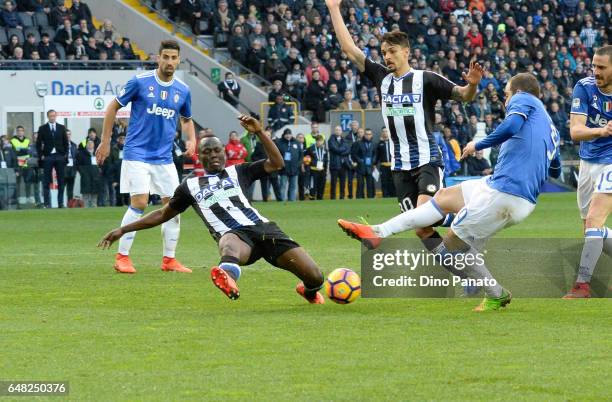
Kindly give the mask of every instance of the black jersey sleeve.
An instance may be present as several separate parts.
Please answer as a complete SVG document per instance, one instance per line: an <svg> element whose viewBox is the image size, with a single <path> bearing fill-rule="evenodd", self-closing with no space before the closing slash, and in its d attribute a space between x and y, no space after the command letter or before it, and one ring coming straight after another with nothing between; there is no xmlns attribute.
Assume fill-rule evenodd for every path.
<svg viewBox="0 0 612 402"><path fill-rule="evenodd" d="M236 166L236 170L238 179L240 185L246 188L250 186L253 182L262 178L268 176L264 166L266 160L263 159L258 161L250 163L249 162L241 164Z"/></svg>
<svg viewBox="0 0 612 402"><path fill-rule="evenodd" d="M430 95L435 99L447 100L451 99L452 91L456 84L444 77L436 73L429 71L424 71L424 84L425 94Z"/></svg>
<svg viewBox="0 0 612 402"><path fill-rule="evenodd" d="M192 205L193 201L191 194L187 185L187 180L184 180L176 189L172 197L169 202L169 206L174 210L180 213L184 212L188 207Z"/></svg>
<svg viewBox="0 0 612 402"><path fill-rule="evenodd" d="M379 90L383 80L389 73L388 69L384 66L378 63L374 62L367 57L365 60L365 68L364 73L369 80L373 83L375 87Z"/></svg>

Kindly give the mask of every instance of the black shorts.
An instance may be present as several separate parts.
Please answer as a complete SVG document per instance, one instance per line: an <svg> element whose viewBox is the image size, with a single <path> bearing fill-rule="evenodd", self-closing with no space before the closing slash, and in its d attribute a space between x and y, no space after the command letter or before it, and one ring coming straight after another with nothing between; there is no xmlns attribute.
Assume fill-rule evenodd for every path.
<svg viewBox="0 0 612 402"><path fill-rule="evenodd" d="M292 239L280 229L276 223L271 222L250 226L246 226L227 232L234 234L251 247L251 254L248 261L245 265L250 265L263 258L269 263L278 267L276 263L277 259L286 252L292 249L299 247L299 244Z"/></svg>
<svg viewBox="0 0 612 402"><path fill-rule="evenodd" d="M418 195L428 195L433 197L438 190L442 187L442 168L433 164L427 164L418 168L407 171L393 171L392 175L395 188L400 207L403 212L415 208L417 204Z"/></svg>

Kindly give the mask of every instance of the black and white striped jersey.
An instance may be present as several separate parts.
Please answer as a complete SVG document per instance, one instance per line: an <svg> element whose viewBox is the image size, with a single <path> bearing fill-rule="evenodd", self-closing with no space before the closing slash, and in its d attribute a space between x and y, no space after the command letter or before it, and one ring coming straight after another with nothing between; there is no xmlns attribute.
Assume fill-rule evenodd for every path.
<svg viewBox="0 0 612 402"><path fill-rule="evenodd" d="M252 226L269 221L258 212L249 202L244 192L253 182L268 175L264 168L265 159L251 163L245 163L228 167L218 174L208 174L202 177L187 177L177 188L173 196L169 202L169 206L176 211L183 212L191 205L210 231L215 240L219 240L226 232L246 226Z"/></svg>
<svg viewBox="0 0 612 402"><path fill-rule="evenodd" d="M435 119L435 105L438 99L445 100L451 98L454 83L434 72L412 69L402 77L396 77L384 66L366 58L365 67L365 74L376 86L379 92L384 122L390 134L392 145L391 149L393 170L411 170L429 163L440 166L444 165L442 155L433 135Z"/></svg>

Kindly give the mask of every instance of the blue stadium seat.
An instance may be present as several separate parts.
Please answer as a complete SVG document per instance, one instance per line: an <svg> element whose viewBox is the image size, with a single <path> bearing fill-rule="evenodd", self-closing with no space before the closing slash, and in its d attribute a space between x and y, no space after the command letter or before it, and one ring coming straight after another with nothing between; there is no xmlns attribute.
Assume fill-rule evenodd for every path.
<svg viewBox="0 0 612 402"><path fill-rule="evenodd" d="M8 44L8 38L6 32L6 30L2 27L0 27L0 45L4 46L4 45Z"/></svg>
<svg viewBox="0 0 612 402"><path fill-rule="evenodd" d="M22 30L15 28L10 28L8 29L7 30L7 35L10 40L10 38L11 36L15 35L19 38L19 42L23 44L25 40L24 35Z"/></svg>
<svg viewBox="0 0 612 402"><path fill-rule="evenodd" d="M32 16L27 13L23 12L20 12L18 13L23 23L23 27L25 28L29 28L34 26L34 22Z"/></svg>
<svg viewBox="0 0 612 402"><path fill-rule="evenodd" d="M49 25L48 17L46 13L42 12L38 12L34 14L33 22L34 22L36 26L43 27L48 27Z"/></svg>

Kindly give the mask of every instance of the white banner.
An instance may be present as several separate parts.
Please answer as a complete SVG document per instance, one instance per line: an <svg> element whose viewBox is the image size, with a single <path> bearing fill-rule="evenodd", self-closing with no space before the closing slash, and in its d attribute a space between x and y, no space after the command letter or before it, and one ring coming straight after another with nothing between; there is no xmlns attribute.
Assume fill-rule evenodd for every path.
<svg viewBox="0 0 612 402"><path fill-rule="evenodd" d="M48 95L44 97L44 111L45 115L50 110L56 110L58 118L66 119L97 118L103 118L107 107L116 96L110 95L88 96L69 95ZM117 118L130 118L131 103L117 112Z"/></svg>

